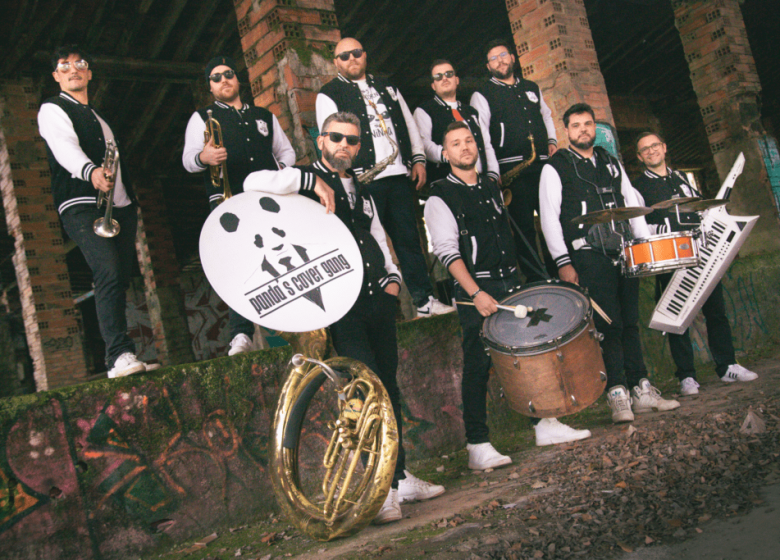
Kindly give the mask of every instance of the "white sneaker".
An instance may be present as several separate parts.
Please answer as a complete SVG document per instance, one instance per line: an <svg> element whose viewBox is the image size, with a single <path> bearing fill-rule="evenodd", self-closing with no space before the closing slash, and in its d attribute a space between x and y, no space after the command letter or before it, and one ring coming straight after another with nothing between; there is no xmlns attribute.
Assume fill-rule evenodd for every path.
<svg viewBox="0 0 780 560"><path fill-rule="evenodd" d="M758 378L757 374L738 364L733 364L728 367L727 371L721 379L724 382L730 383L739 381L740 382L747 382L752 381Z"/></svg>
<svg viewBox="0 0 780 560"><path fill-rule="evenodd" d="M417 307L417 317L428 317L450 313L456 311L455 307L444 304L435 299L433 296L429 296L429 299L427 303L421 307Z"/></svg>
<svg viewBox="0 0 780 560"><path fill-rule="evenodd" d="M114 367L107 372L108 378L115 378L127 376L146 371L146 364L138 360L134 354L130 352L125 352L118 357L114 363Z"/></svg>
<svg viewBox="0 0 780 560"><path fill-rule="evenodd" d="M391 488L389 493L379 512L374 519L373 523L378 525L393 522L402 519L402 515L398 497L398 490Z"/></svg>
<svg viewBox="0 0 780 560"><path fill-rule="evenodd" d="M251 352L253 349L252 339L245 334L241 333L241 334L236 335L230 343L230 349L227 356L233 356L242 353Z"/></svg>
<svg viewBox="0 0 780 560"><path fill-rule="evenodd" d="M651 385L648 379L644 378L640 380L639 385L632 389L632 408L634 413L642 413L674 410L680 406L679 402L675 400L667 400L662 398L659 390Z"/></svg>
<svg viewBox="0 0 780 560"><path fill-rule="evenodd" d="M421 500L426 500L440 495L445 492L445 488L440 485L436 485L422 480L411 474L408 470L403 470L407 478L399 480L398 495L398 504L410 501Z"/></svg>
<svg viewBox="0 0 780 560"><path fill-rule="evenodd" d="M681 396L688 396L695 395L699 393L698 389L700 386L696 380L692 377L686 377L681 382Z"/></svg>
<svg viewBox="0 0 780 560"><path fill-rule="evenodd" d="M621 422L630 422L634 420L634 415L631 408L631 400L625 388L619 385L614 387L607 393L607 400L612 412L612 421L616 423Z"/></svg>
<svg viewBox="0 0 780 560"><path fill-rule="evenodd" d="M534 426L536 445L539 446L553 445L581 440L591 436L591 432L587 429L583 430L578 430L559 422L556 418L543 418Z"/></svg>
<svg viewBox="0 0 780 560"><path fill-rule="evenodd" d="M510 457L502 455L494 449L491 443L486 442L479 444L467 444L467 449L469 453L469 460L468 467L473 470L484 470L490 468L495 468L507 465L513 463Z"/></svg>

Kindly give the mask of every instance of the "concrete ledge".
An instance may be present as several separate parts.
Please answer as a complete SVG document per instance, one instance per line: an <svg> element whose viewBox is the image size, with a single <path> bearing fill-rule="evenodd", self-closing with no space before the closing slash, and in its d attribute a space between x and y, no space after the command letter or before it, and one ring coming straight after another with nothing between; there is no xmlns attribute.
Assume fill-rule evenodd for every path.
<svg viewBox="0 0 780 560"><path fill-rule="evenodd" d="M106 380L0 401L0 548L3 559L125 559L136 553L207 534L221 526L242 524L275 507L268 477L268 439L276 403L291 353L287 347L169 368L154 373L115 380ZM405 401L405 440L409 459L430 457L463 447L464 439L460 408L461 355L457 314L399 324L399 382ZM775 344L780 323L780 255L739 259L723 281L737 351L755 353ZM302 455L306 468L315 471L329 413L327 404L316 403L309 411ZM674 374L667 345L661 334L644 329L642 340L650 373L660 380ZM507 433L529 424L508 409L494 380L491 387L490 420L492 433ZM642 281L641 319L646 323L653 308L653 278ZM699 318L693 327L699 362L708 362L705 330Z"/></svg>

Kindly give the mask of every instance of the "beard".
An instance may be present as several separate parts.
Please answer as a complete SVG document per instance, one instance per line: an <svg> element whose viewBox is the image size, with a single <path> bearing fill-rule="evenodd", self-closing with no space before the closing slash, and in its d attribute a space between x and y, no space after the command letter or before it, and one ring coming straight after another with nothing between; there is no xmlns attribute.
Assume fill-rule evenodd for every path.
<svg viewBox="0 0 780 560"><path fill-rule="evenodd" d="M346 151L342 151L339 153L347 157L336 157L336 153L330 151L326 149L322 150L323 157L332 168L339 172L345 171L351 168L352 164L352 158Z"/></svg>
<svg viewBox="0 0 780 560"><path fill-rule="evenodd" d="M365 68L361 66L353 66L347 68L344 73L347 78L354 81L363 79L365 76Z"/></svg>
<svg viewBox="0 0 780 560"><path fill-rule="evenodd" d="M466 158L456 161L451 160L450 163L452 167L466 171L474 169L476 165L477 158L475 157L470 161Z"/></svg>
<svg viewBox="0 0 780 560"><path fill-rule="evenodd" d="M575 140L570 139L571 144L577 148L583 150L588 150L594 146L595 140L595 136L588 139L589 140L580 141L579 139L575 141Z"/></svg>
<svg viewBox="0 0 780 560"><path fill-rule="evenodd" d="M512 65L508 65L506 71L502 72L501 70L497 69L489 68L490 73L496 78L500 80L505 80L510 78L513 74L513 69Z"/></svg>

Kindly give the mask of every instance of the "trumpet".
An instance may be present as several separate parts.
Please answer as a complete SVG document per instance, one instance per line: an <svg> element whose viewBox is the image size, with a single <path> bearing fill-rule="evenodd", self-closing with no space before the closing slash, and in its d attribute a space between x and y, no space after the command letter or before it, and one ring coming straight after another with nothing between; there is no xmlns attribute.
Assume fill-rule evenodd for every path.
<svg viewBox="0 0 780 560"><path fill-rule="evenodd" d="M228 179L226 163L215 166L210 166L210 175L212 184L215 188L223 190L223 201L229 199L232 195ZM204 145L208 143L213 137L215 148L221 148L224 146L222 133L220 123L212 117L212 110L208 109L207 112L208 117L204 134Z"/></svg>
<svg viewBox="0 0 780 560"><path fill-rule="evenodd" d="M106 215L102 218L98 218L93 224L93 230L99 237L111 238L116 236L120 231L120 226L118 222L112 218L113 204L113 200L116 182L116 174L118 169L119 157L118 147L114 143L110 138L106 143L106 151L102 165L105 179L113 183L108 193L100 191L97 198L97 207L99 210L105 201L106 205Z"/></svg>

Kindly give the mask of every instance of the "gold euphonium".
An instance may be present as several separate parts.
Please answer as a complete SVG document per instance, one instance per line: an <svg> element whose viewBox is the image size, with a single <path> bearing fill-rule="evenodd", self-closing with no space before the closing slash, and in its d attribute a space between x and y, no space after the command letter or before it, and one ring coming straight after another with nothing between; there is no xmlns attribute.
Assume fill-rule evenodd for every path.
<svg viewBox="0 0 780 560"><path fill-rule="evenodd" d="M229 183L226 164L224 161L221 165L210 166L210 175L212 184L215 188L223 190L223 201L231 198L232 194ZM212 117L212 110L208 109L207 112L208 117L204 134L204 146L213 138L215 148L221 148L224 146L220 122Z"/></svg>
<svg viewBox="0 0 780 560"><path fill-rule="evenodd" d="M512 191L508 188L521 171L522 171L531 165L536 159L537 155L533 135L529 133L528 140L531 142L532 152L531 156L528 160L521 162L516 166L503 175L501 176L502 186L503 188L504 206L508 206L512 200Z"/></svg>
<svg viewBox="0 0 780 560"><path fill-rule="evenodd" d="M100 209L103 203L106 202L106 212L105 216L94 221L93 226L93 231L99 236L106 238L111 238L116 236L120 231L120 226L118 222L112 218L113 202L119 159L118 148L110 138L106 143L106 150L102 166L105 178L113 183L108 193L99 190L97 201L97 208Z"/></svg>
<svg viewBox="0 0 780 560"><path fill-rule="evenodd" d="M391 401L379 378L359 361L342 357L322 361L295 354L291 361L291 370L280 395L274 420L272 438L271 477L277 500L286 516L303 532L313 538L325 541L354 534L370 523L381 508L391 487L398 450L398 432ZM324 471L320 496L305 495L299 473L299 447L303 422L312 399L327 381L326 392L337 396L338 418L327 424L331 434L322 464ZM326 345L316 344L308 347L317 353Z"/></svg>

